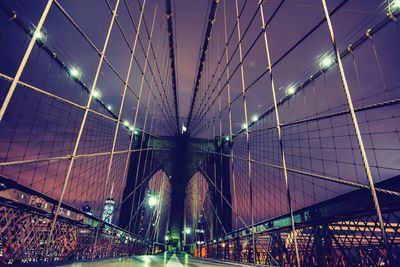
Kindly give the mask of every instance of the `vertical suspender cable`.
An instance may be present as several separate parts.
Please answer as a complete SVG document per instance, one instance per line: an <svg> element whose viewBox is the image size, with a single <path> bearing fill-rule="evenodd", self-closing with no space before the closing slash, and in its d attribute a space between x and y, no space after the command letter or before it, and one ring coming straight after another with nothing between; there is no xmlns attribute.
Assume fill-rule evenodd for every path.
<svg viewBox="0 0 400 267"><path fill-rule="evenodd" d="M224 0L224 30L225 52L226 69L227 87L228 107L229 129L229 141L231 144L233 136L232 125L232 115L231 100L230 73L229 63L228 36L227 30L226 9L226 0ZM236 210L234 213L237 214L237 207L236 192L236 181L234 169L234 156L233 145L230 150L230 166L232 174L233 192L233 206ZM236 229L238 225L238 218L235 214L235 227L234 228Z"/></svg>
<svg viewBox="0 0 400 267"><path fill-rule="evenodd" d="M149 60L149 53L151 45L152 37L154 29L155 22L157 11L157 6L156 4L154 11L153 19L151 27L150 35L147 47L147 51L146 51L144 67L141 79L140 87L139 91L138 100L136 107L134 120L133 127L134 131L136 128L138 115L140 106L143 89L145 76ZM137 164L137 168L135 180L135 186L137 183L138 175L139 171L139 167L141 158L144 134L145 131L142 131L142 137L139 151L139 155ZM134 203L135 198L135 194L134 193L133 197L131 213L132 214ZM154 80L153 78L151 81L151 87L152 87ZM152 88L150 88L149 91L149 95L150 97L151 93ZM131 138L131 144L132 142L134 138ZM129 231L130 229L130 223L129 225Z"/></svg>
<svg viewBox="0 0 400 267"><path fill-rule="evenodd" d="M253 263L256 263L256 251L255 236L254 221L253 198L253 179L251 171L252 166L251 161L251 155L249 139L248 123L247 104L245 91L246 89L245 84L244 69L243 62L242 43L240 23L239 8L238 0L236 0L235 3L236 14L237 26L237 31L238 41L240 66L241 82L243 102L243 106L245 121L245 134L246 138L247 158L247 171L249 182L249 195L250 201L251 223L252 240L253 256L252 254L253 259Z"/></svg>

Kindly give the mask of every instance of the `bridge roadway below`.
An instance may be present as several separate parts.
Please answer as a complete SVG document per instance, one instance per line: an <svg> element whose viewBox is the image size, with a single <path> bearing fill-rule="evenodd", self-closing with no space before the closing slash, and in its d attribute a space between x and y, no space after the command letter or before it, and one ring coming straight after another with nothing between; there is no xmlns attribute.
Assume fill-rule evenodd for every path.
<svg viewBox="0 0 400 267"><path fill-rule="evenodd" d="M145 255L129 257L108 259L103 260L99 260L88 262L79 262L63 265L57 265L63 267L129 267L138 266L145 267L163 267L161 266L170 267L197 267L220 266L250 266L241 264L216 261L203 260L196 258L184 253L178 254L171 254L165 253L158 255Z"/></svg>

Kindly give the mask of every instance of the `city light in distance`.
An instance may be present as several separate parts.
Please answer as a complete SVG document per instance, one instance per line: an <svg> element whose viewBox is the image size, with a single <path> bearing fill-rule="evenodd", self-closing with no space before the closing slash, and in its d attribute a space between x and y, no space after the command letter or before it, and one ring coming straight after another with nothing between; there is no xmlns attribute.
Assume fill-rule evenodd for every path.
<svg viewBox="0 0 400 267"><path fill-rule="evenodd" d="M170 239L168 235L166 236L165 237L165 241L169 241Z"/></svg>
<svg viewBox="0 0 400 267"><path fill-rule="evenodd" d="M130 124L129 121L125 120L124 122L123 120L123 125L127 127L129 127Z"/></svg>
<svg viewBox="0 0 400 267"><path fill-rule="evenodd" d="M112 106L109 104L106 106L109 111L112 111Z"/></svg>
<svg viewBox="0 0 400 267"><path fill-rule="evenodd" d="M230 136L225 136L225 141L230 141Z"/></svg>
<svg viewBox="0 0 400 267"><path fill-rule="evenodd" d="M191 234L191 229L190 228L186 228L185 230L185 234Z"/></svg>
<svg viewBox="0 0 400 267"><path fill-rule="evenodd" d="M247 129L248 127L246 123L243 123L242 125L242 129Z"/></svg>
<svg viewBox="0 0 400 267"><path fill-rule="evenodd" d="M251 122L256 122L260 119L259 118L257 115L253 115L251 120L253 121Z"/></svg>

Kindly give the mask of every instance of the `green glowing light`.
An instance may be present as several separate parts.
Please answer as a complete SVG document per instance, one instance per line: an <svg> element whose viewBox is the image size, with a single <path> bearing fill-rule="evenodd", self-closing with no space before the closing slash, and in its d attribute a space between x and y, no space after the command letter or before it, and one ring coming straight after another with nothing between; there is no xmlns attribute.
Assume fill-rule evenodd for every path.
<svg viewBox="0 0 400 267"><path fill-rule="evenodd" d="M158 197L154 195L151 195L148 200L148 205L151 207L153 207L157 205L158 203Z"/></svg>
<svg viewBox="0 0 400 267"><path fill-rule="evenodd" d="M392 4L392 7L398 9L400 9L400 0L394 0Z"/></svg>

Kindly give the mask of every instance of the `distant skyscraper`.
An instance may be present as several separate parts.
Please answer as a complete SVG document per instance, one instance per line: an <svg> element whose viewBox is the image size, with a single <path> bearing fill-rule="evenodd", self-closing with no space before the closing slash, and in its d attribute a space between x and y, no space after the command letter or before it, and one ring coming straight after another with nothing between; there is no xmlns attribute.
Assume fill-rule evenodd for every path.
<svg viewBox="0 0 400 267"><path fill-rule="evenodd" d="M110 223L112 223L113 214L115 207L115 202L113 198L111 197L110 197L105 200L105 201L103 213L102 219L107 222Z"/></svg>

